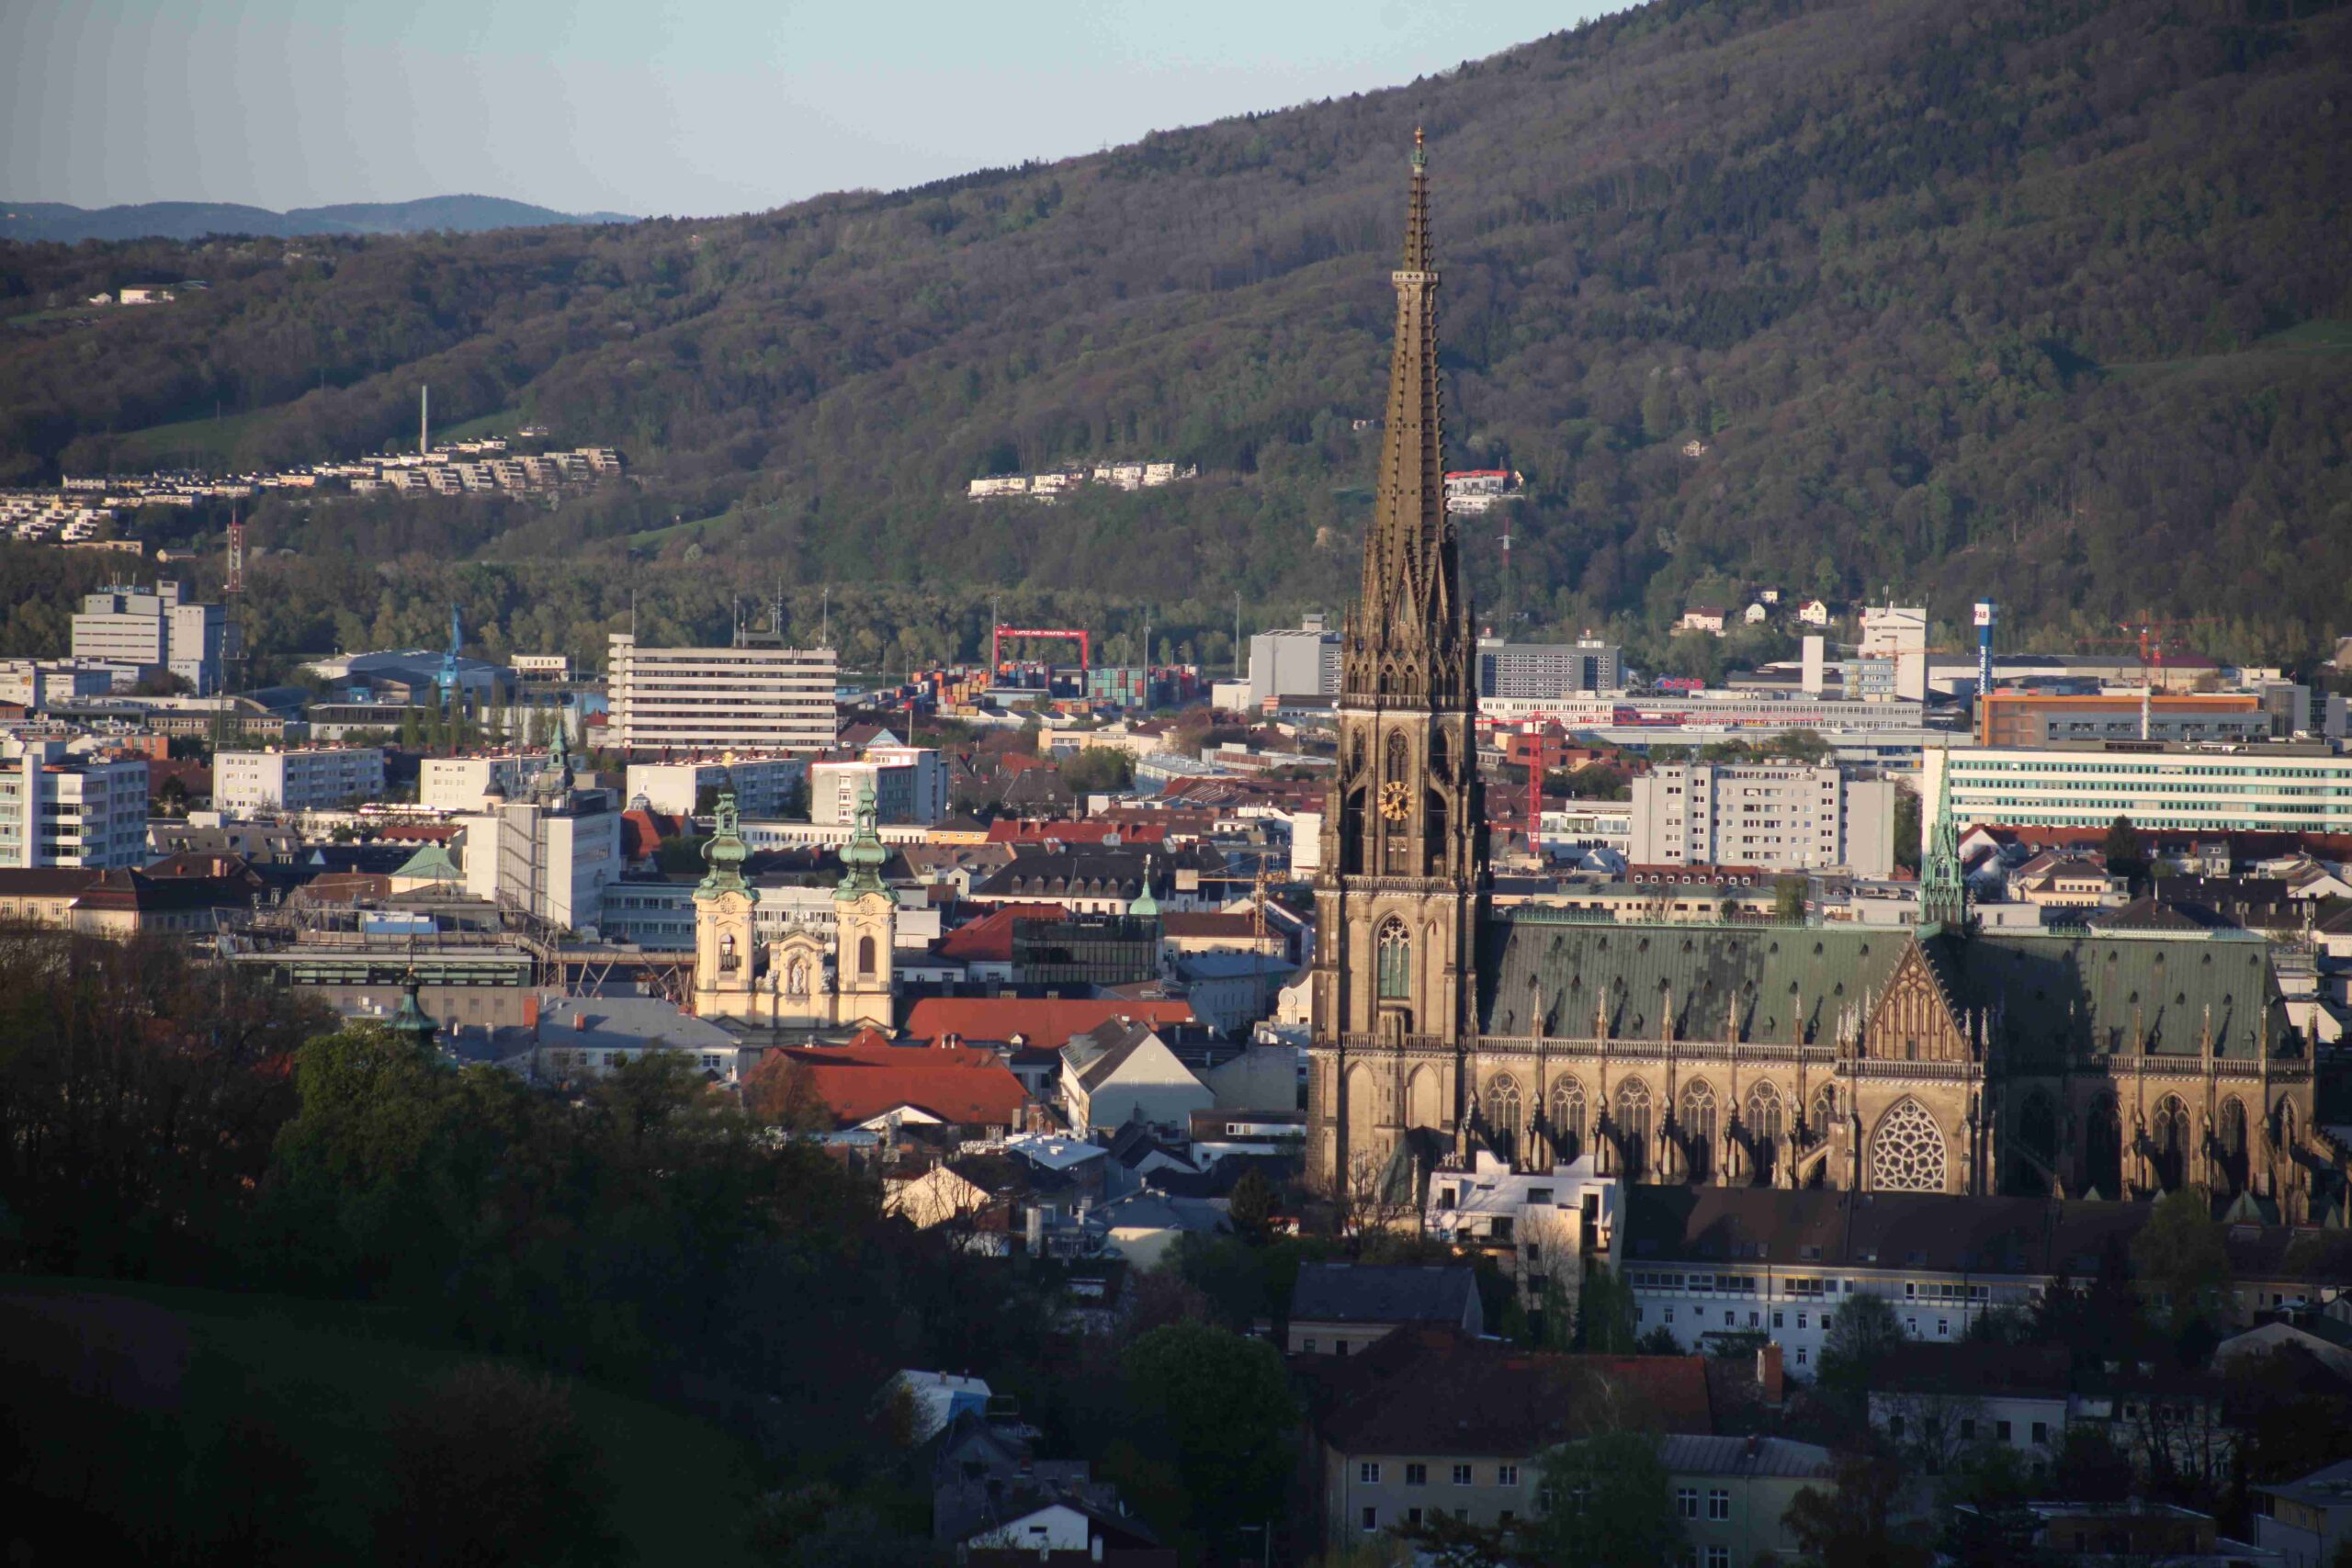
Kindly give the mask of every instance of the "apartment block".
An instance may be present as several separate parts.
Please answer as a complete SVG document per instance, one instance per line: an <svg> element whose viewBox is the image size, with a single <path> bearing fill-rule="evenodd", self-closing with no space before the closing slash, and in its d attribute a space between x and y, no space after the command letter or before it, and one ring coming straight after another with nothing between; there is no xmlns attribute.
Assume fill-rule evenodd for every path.
<svg viewBox="0 0 2352 1568"><path fill-rule="evenodd" d="M264 812L323 810L383 798L386 786L385 755L379 748L337 747L217 753L214 762L212 800L215 808L229 816L250 816Z"/></svg>
<svg viewBox="0 0 2352 1568"><path fill-rule="evenodd" d="M1481 698L1548 699L1570 692L1610 692L1623 686L1620 648L1596 640L1553 644L1510 644L1497 638L1480 638L1477 656L1478 692Z"/></svg>
<svg viewBox="0 0 2352 1568"><path fill-rule="evenodd" d="M1895 784L1885 779L1849 779L1837 766L1685 764L1663 767L1633 783L1630 860L1643 865L1736 865L1791 871L1842 868L1866 879L1889 876L1894 867Z"/></svg>
<svg viewBox="0 0 2352 1568"><path fill-rule="evenodd" d="M63 740L25 741L0 756L0 867L61 866L102 869L139 866L147 859L147 764L143 759L101 760L70 754Z"/></svg>
<svg viewBox="0 0 2352 1568"><path fill-rule="evenodd" d="M475 813L490 809L492 795L513 799L521 795L545 765L544 754L424 758L419 771L419 805L424 808L458 813Z"/></svg>
<svg viewBox="0 0 2352 1568"><path fill-rule="evenodd" d="M611 744L626 754L673 751L809 752L831 747L836 736L837 656L832 649L755 646L641 649L631 635L612 635L607 669Z"/></svg>
<svg viewBox="0 0 2352 1568"><path fill-rule="evenodd" d="M83 608L71 618L72 653L74 658L162 668L189 682L198 695L209 695L220 690L221 661L228 651L228 621L222 605L192 604L185 599L183 585L173 581L146 588L119 585L85 595Z"/></svg>

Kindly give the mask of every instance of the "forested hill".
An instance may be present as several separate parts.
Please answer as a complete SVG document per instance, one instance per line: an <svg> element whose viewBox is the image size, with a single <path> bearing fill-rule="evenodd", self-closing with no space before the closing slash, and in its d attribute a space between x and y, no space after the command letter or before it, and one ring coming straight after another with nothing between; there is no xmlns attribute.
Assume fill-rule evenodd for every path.
<svg viewBox="0 0 2352 1568"><path fill-rule="evenodd" d="M116 278L208 277L202 296L84 325L38 315L0 331L0 468L18 477L107 467L121 434L227 411L213 433L235 463L308 460L412 431L419 380L447 420L532 421L625 451L639 485L548 514L478 506L344 509L334 526L263 519L301 547L617 560L625 536L655 555L694 547L798 581L1018 582L1136 596L1338 598L1348 581L1377 436L1350 423L1380 412L1410 133L1429 128L1453 463L1522 469L1533 493L1513 516L1516 604L1532 626L1570 626L1629 610L1654 626L1684 601L1763 581L1803 592L1928 593L1941 616L1990 593L2014 620L2089 627L2145 605L2217 618L2207 645L2290 658L2352 626L2352 9L2312 0L1781 0L1656 4L1396 89L1160 135L1114 152L895 193L833 196L755 218L459 236L231 244L0 248L0 288L28 314ZM1201 479L1136 496L1093 495L1046 511L963 502L970 476L1110 455L1197 461ZM1482 606L1498 600L1493 518L1472 523L1468 567Z"/></svg>
<svg viewBox="0 0 2352 1568"><path fill-rule="evenodd" d="M62 203L0 201L0 239L56 241L164 239L197 240L214 235L287 237L326 234L401 234L442 231L473 232L505 228L634 221L623 214L603 213L573 215L511 199L455 194L401 202L341 204L280 211L238 204L188 201L163 201L85 209Z"/></svg>

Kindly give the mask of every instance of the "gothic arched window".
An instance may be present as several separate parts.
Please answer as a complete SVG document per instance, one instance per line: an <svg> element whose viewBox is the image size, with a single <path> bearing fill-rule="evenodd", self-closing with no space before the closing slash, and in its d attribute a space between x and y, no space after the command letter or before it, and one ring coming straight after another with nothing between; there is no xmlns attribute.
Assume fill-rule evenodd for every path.
<svg viewBox="0 0 2352 1568"><path fill-rule="evenodd" d="M1411 998L1411 939L1402 920L1392 917L1382 923L1376 937L1377 995L1381 1000L1404 1000Z"/></svg>
<svg viewBox="0 0 2352 1568"><path fill-rule="evenodd" d="M2091 1108L2086 1122L2085 1142L2086 1187L2096 1190L2099 1197L2112 1201L2121 1194L2121 1130L2119 1110L2113 1099L2103 1097Z"/></svg>
<svg viewBox="0 0 2352 1568"><path fill-rule="evenodd" d="M1784 1103L1779 1089L1768 1080L1753 1086L1749 1091L1745 1112L1745 1122L1759 1179L1769 1179L1776 1166L1785 1131Z"/></svg>
<svg viewBox="0 0 2352 1568"><path fill-rule="evenodd" d="M1552 1089L1548 1116L1550 1135L1555 1159L1560 1162L1573 1161L1581 1155L1586 1109L1585 1095L1580 1084L1572 1078L1563 1078Z"/></svg>
<svg viewBox="0 0 2352 1568"><path fill-rule="evenodd" d="M1835 1085L1824 1084L1814 1095L1811 1105L1808 1128L1812 1142L1816 1143L1828 1139L1834 1133L1838 1111L1838 1096Z"/></svg>
<svg viewBox="0 0 2352 1568"><path fill-rule="evenodd" d="M1490 1080L1486 1096L1486 1107L1491 1144L1507 1156L1515 1153L1521 1136L1522 1102L1520 1086L1512 1076L1506 1072Z"/></svg>
<svg viewBox="0 0 2352 1568"><path fill-rule="evenodd" d="M2177 1190L2184 1179L2190 1138L2188 1111L2177 1097L2167 1096L2159 1105L2151 1130L2156 1180L2165 1192Z"/></svg>
<svg viewBox="0 0 2352 1568"><path fill-rule="evenodd" d="M1686 1146L1691 1180L1704 1181L1713 1174L1714 1145L1717 1134L1717 1101L1713 1089L1703 1080L1695 1080L1683 1089L1679 1122Z"/></svg>
<svg viewBox="0 0 2352 1568"><path fill-rule="evenodd" d="M1616 1094L1613 1121L1623 1157L1625 1179L1639 1179L1647 1168L1648 1145L1652 1128L1651 1097L1646 1087L1639 1078L1629 1078L1621 1083Z"/></svg>
<svg viewBox="0 0 2352 1568"><path fill-rule="evenodd" d="M2243 1101L2234 1097L2224 1099L2221 1106L2217 1134L2220 1185L2233 1194L2245 1189L2247 1174L2247 1114Z"/></svg>
<svg viewBox="0 0 2352 1568"><path fill-rule="evenodd" d="M1402 783L1409 777L1409 752L1408 739L1402 730L1392 730L1387 738L1385 778L1389 781Z"/></svg>
<svg viewBox="0 0 2352 1568"><path fill-rule="evenodd" d="M873 977L876 972L876 953L875 940L870 933L859 937L858 949L858 970L862 977Z"/></svg>
<svg viewBox="0 0 2352 1568"><path fill-rule="evenodd" d="M1871 1190L1943 1192L1946 1186L1946 1145L1940 1130L1928 1111L1915 1099L1907 1097L1895 1104L1881 1120L1869 1151Z"/></svg>

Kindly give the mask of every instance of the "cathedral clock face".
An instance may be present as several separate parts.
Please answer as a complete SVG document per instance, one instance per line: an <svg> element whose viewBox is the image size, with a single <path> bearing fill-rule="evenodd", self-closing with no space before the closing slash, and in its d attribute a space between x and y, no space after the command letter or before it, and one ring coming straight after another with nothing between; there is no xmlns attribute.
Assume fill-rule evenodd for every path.
<svg viewBox="0 0 2352 1568"><path fill-rule="evenodd" d="M1379 807L1382 817L1392 823L1403 821L1407 814L1408 794L1406 785L1400 781L1391 780L1383 785L1380 795Z"/></svg>

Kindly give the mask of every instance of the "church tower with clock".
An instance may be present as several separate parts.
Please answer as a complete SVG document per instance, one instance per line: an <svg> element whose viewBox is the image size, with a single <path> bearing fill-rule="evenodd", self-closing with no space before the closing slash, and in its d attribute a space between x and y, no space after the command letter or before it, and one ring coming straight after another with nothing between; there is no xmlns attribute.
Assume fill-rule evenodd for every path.
<svg viewBox="0 0 2352 1568"><path fill-rule="evenodd" d="M1402 264L1393 276L1397 299L1392 367L1374 519L1365 544L1359 599L1348 612L1342 633L1339 783L1326 801L1321 869L1316 883L1317 937L1309 1121L1310 1167L1328 1188L1359 1183L1388 1160L1403 1128L1440 1129L1458 1142L1467 1134L1466 1047L1476 1030L1473 960L1484 906L1485 829L1476 750L1475 638L1469 604L1461 584L1456 535L1446 508L1434 299L1438 283L1428 212L1426 153L1416 132Z"/></svg>

